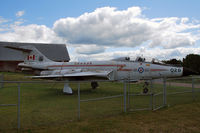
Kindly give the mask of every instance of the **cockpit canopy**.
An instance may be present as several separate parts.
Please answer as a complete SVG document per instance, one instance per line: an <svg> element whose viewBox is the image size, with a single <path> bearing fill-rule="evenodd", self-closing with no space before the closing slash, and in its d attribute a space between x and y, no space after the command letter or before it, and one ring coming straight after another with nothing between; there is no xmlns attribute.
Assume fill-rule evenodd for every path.
<svg viewBox="0 0 200 133"><path fill-rule="evenodd" d="M146 58L138 56L138 58L137 56L134 60L134 58L126 57L121 57L111 60L114 61L129 62L144 62L149 63L162 65L169 66L169 65L172 66L182 66L179 64L167 64L163 62L158 60L159 59L151 58Z"/></svg>
<svg viewBox="0 0 200 133"><path fill-rule="evenodd" d="M118 58L111 60L113 61L130 61L130 57L120 57Z"/></svg>
<svg viewBox="0 0 200 133"><path fill-rule="evenodd" d="M150 59L150 58L147 59L143 57L138 56L138 58L137 56L134 60L132 57L132 59L129 57L121 57L113 59L111 60L114 61L118 61L133 62L146 62L150 63L151 61L151 63L160 64L166 64L162 62L157 59L153 58Z"/></svg>
<svg viewBox="0 0 200 133"><path fill-rule="evenodd" d="M123 61L128 62L126 61L133 62L146 62L146 61L146 59L142 57L136 57L136 59L132 59L132 61L130 57L120 57L112 60L113 61ZM157 60L153 59L154 62ZM149 61L147 61L147 62L151 62Z"/></svg>
<svg viewBox="0 0 200 133"><path fill-rule="evenodd" d="M141 57L137 57L135 60L135 62L145 62L146 59Z"/></svg>

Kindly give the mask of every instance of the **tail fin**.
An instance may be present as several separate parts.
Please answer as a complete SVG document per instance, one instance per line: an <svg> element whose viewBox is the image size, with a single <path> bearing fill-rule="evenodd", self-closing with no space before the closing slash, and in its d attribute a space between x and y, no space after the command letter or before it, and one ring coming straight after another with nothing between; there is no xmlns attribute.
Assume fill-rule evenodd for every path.
<svg viewBox="0 0 200 133"><path fill-rule="evenodd" d="M49 59L45 56L38 50L33 46L29 45L27 45L25 46L16 47L10 46L6 46L6 48L14 49L20 51L22 51L24 55L25 59L24 58L24 62L51 62L53 61Z"/></svg>
<svg viewBox="0 0 200 133"><path fill-rule="evenodd" d="M33 46L29 45L25 46L21 46L20 48L22 48L26 49L31 50L31 51L27 53L23 52L25 54L25 58L24 62L51 62L53 61L49 59L45 56L38 50Z"/></svg>

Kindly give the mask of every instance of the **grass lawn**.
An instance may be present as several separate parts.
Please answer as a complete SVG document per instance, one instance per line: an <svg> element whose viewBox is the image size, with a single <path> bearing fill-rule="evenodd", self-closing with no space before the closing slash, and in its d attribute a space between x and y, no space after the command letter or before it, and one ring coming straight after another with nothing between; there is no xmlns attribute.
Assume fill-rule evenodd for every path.
<svg viewBox="0 0 200 133"><path fill-rule="evenodd" d="M169 82L173 82L184 83L190 83L194 82L195 84L199 84L200 82L200 77L195 75L193 76L191 76L179 78L168 79L167 81ZM192 82L192 77L194 79Z"/></svg>
<svg viewBox="0 0 200 133"><path fill-rule="evenodd" d="M200 132L200 93L195 93L195 99L193 99L192 93L187 93L167 96L167 107L156 111L139 111L123 113L123 97L103 100L99 101L81 102L81 118L79 122L77 119L77 104L78 100L77 93L77 84L71 82L70 86L73 88L74 94L72 95L66 95L62 93L63 83L42 83L38 84L28 83L20 84L21 88L21 128L20 132L63 132L75 132L73 133L82 132L106 132L110 133L115 132L170 132ZM123 83L118 83L102 82L97 90L92 90L89 83L81 83L81 99L86 99L109 96L123 94ZM8 107L0 107L0 132L17 132L16 128L17 126L17 107L13 106ZM11 84L5 83L4 88L0 88L0 104L17 104L17 84ZM145 108L149 108L151 96L130 96L130 109ZM17 81L31 80L24 77L24 74L8 73L4 73L5 80L19 80ZM131 84L131 93L142 93L142 83L137 84ZM166 89L168 93L178 91L192 90L191 88L183 87L175 87ZM162 105L162 95L159 95L153 98L156 106ZM162 92L162 85L154 85L153 88L155 93Z"/></svg>

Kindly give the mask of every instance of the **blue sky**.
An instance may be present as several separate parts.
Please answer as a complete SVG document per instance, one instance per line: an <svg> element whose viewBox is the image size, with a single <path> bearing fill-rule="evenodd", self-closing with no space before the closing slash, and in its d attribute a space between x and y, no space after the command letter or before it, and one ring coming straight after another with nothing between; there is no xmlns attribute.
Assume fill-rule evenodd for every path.
<svg viewBox="0 0 200 133"><path fill-rule="evenodd" d="M190 0L192 1L184 0L122 0L124 1L118 0L31 0L1 0L0 5L0 15L4 17L4 18L15 19L15 14L17 11L24 10L26 13L23 18L27 20L27 23L44 24L48 26L52 26L52 25L57 19L65 17L76 17L86 12L91 12L97 8L107 6L116 7L119 9L125 9L132 6L138 6L146 8L145 12L144 10L145 15L151 18L160 17L187 17L196 19L200 20L199 10L200 0Z"/></svg>
<svg viewBox="0 0 200 133"><path fill-rule="evenodd" d="M154 0L122 0L124 1L116 0L84 0L82 1L74 0L11 0L0 0L0 41L39 42L54 43L57 41L63 43L69 44L70 53L77 57L72 59L75 60L80 57L88 59L89 56L92 59L102 59L98 57L102 54L106 55L110 58L116 57L118 53L123 56L135 53L134 56L143 53L146 55L150 55L159 58L170 58L183 57L187 54L192 52L194 47L198 49L193 53L198 53L200 42L199 34L200 30L199 26L200 20L199 10L200 1L198 0ZM132 7L139 7L139 9L133 9L133 12L140 11L137 15L139 19L145 23L151 30L145 29L141 29L138 34L133 31L129 31L123 34L110 36L111 33L107 34L107 33L94 28L94 31L87 35L82 36L73 30L78 28L83 25L76 24L68 25L63 25L67 22L72 23L67 18L71 17L79 21L79 18L84 20L87 19L84 26L92 25L90 23L92 18L92 14L99 14L95 12L96 8L101 8L100 15L101 15L110 21L117 18L106 18L108 16L103 13L105 10L111 11L111 9L104 9L104 7L117 8L112 12L114 13L126 11ZM155 37L158 33L151 32L153 26L162 24L157 22L151 23L154 19L167 18L170 20L159 20L168 25L174 23L166 29L168 32L162 35L164 41L155 39ZM124 46L119 38L132 33L137 36L137 35L144 30L149 33L147 38L142 38L142 41L135 39L130 36L121 40L128 41ZM31 27L35 32L26 37L29 39L25 39L18 34L22 33L21 29L26 32L30 32ZM159 54L165 54L165 57L161 57L151 52L159 49L164 52ZM34 34L39 31L39 35L45 37L39 39ZM123 25L124 21L118 23L116 26L122 25L123 28L129 25ZM188 19L184 26L179 22L187 20L181 18L186 18ZM80 16L86 13L92 13L87 16L80 18ZM69 26L77 26L76 28L68 31ZM62 29L72 33L74 36L69 35L67 32L62 31ZM129 40L140 43L138 44L131 44ZM45 34L52 32L49 36L50 42ZM19 11L24 12L17 17L16 15ZM104 38L98 38L98 36L104 35L108 36ZM179 54L173 54L175 47ZM176 25L176 31L173 30L172 25ZM185 28L192 25L196 28ZM166 34L172 34L175 36L166 36ZM173 16L178 20L171 20ZM96 49L93 51L89 50L89 48ZM98 26L96 22L93 27ZM2 19L8 22L1 22ZM130 18L126 21L132 21ZM83 29L78 32L84 32ZM108 54L108 52L113 52L112 54ZM66 20L61 20L62 17ZM182 25L183 30L180 30ZM131 53L126 53L127 50ZM114 32L119 31L115 29ZM112 40L107 39L111 37ZM135 18L133 14L132 18ZM146 22L147 19L150 22ZM43 24L46 27L42 27ZM165 29L165 26L161 27ZM154 36L154 39L150 37ZM181 41L178 44L177 41ZM174 42L174 45L170 44ZM21 24L16 24L17 22ZM60 26L65 26L61 28ZM118 38L113 38L117 36Z"/></svg>
<svg viewBox="0 0 200 133"><path fill-rule="evenodd" d="M96 9L97 8L107 6L116 7L119 9L125 9L132 6L138 6L148 8L144 11L145 15L151 18L158 17L170 17L174 16L179 17L188 17L198 19L200 19L199 11L200 11L199 7L200 3L200 1L198 0L190 0L192 1L184 0L122 0L124 1L118 0L31 0L1 0L0 5L0 10L1 16L5 17L6 18L14 19L16 11L22 10L26 11L26 15L24 17L29 23L44 24L50 26L54 23L54 21L60 18L65 17L76 17L84 13L85 12L90 12Z"/></svg>

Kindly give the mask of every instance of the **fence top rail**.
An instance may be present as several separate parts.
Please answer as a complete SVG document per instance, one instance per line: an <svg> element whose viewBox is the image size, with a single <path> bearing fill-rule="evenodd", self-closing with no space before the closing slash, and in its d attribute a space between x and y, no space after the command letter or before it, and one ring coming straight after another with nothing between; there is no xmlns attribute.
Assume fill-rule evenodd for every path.
<svg viewBox="0 0 200 133"><path fill-rule="evenodd" d="M14 81L2 80L4 81L0 81L0 83L78 83L93 82L115 82L112 80L84 80L70 81L66 81L68 80L64 81L54 81L56 80L49 81L45 80L37 81ZM117 82L125 82L123 81L114 81Z"/></svg>
<svg viewBox="0 0 200 133"><path fill-rule="evenodd" d="M78 83L93 82L114 82L129 83L133 83L131 82L129 81L131 80L67 80L63 81L65 80L60 81L52 80L51 81L49 80L33 81L15 81L3 80L1 81L0 79L0 83L68 83L66 82L74 83ZM186 77L172 78L167 78L167 80L174 80L178 79L180 80L189 79L193 80L191 79L200 79L200 76L195 76L189 77L190 76Z"/></svg>
<svg viewBox="0 0 200 133"><path fill-rule="evenodd" d="M17 106L17 104L0 104L0 107L5 106Z"/></svg>
<svg viewBox="0 0 200 133"><path fill-rule="evenodd" d="M118 95L111 96L103 97L89 99L85 99L79 100L82 102L95 101L107 99L115 98L122 97L124 95L122 94Z"/></svg>
<svg viewBox="0 0 200 133"><path fill-rule="evenodd" d="M131 93L128 95L133 96L147 96L156 95L153 93L146 93L148 94L140 93Z"/></svg>
<svg viewBox="0 0 200 133"><path fill-rule="evenodd" d="M177 77L171 78L167 78L167 80L173 80L178 79L178 80L191 79L191 80L194 79L200 79L200 76L187 76L185 77Z"/></svg>
<svg viewBox="0 0 200 133"><path fill-rule="evenodd" d="M0 83L79 83L94 82L111 82L126 83L133 83L128 81L130 80L67 80L63 81L65 80L60 81L54 80L47 80L33 81L17 81L5 80L1 81L0 79Z"/></svg>

